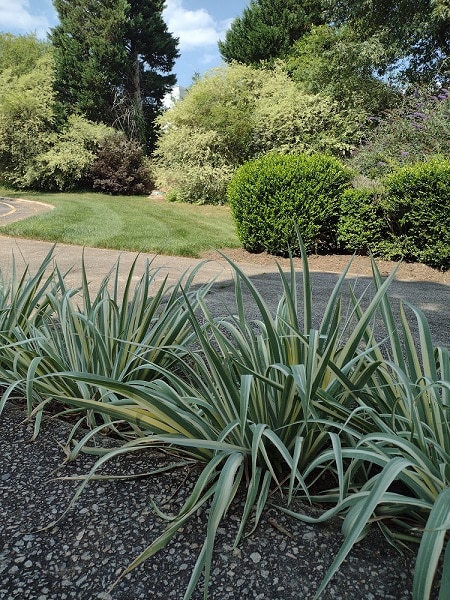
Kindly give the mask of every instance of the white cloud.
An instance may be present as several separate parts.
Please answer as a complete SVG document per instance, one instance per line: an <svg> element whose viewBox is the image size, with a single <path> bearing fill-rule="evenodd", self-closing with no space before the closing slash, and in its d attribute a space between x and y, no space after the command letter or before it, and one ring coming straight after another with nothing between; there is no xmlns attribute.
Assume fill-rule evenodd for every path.
<svg viewBox="0 0 450 600"><path fill-rule="evenodd" d="M215 53L204 53L201 57L199 62L203 65L209 65L213 63L217 63L218 59L220 60L219 54L217 52Z"/></svg>
<svg viewBox="0 0 450 600"><path fill-rule="evenodd" d="M230 20L218 22L210 15L206 9L188 10L183 7L183 0L167 0L163 15L170 32L180 39L180 49L183 51L217 44L217 41L223 37L225 31L229 26Z"/></svg>
<svg viewBox="0 0 450 600"><path fill-rule="evenodd" d="M39 37L45 37L47 31L50 25L49 20L44 16L35 16L30 13L30 2L27 0L0 0L0 29L4 32L23 33L36 32Z"/></svg>

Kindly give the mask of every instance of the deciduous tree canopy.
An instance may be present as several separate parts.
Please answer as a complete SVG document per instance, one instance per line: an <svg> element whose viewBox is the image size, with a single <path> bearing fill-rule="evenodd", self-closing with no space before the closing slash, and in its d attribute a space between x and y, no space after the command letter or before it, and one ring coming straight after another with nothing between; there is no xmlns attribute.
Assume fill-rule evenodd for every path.
<svg viewBox="0 0 450 600"><path fill-rule="evenodd" d="M49 53L51 48L49 43L40 40L33 34L18 36L8 33L0 33L0 73L9 68L12 75L22 75L32 70L36 65L40 58Z"/></svg>
<svg viewBox="0 0 450 600"><path fill-rule="evenodd" d="M285 57L292 45L310 32L313 26L326 25L338 31L343 25L347 32L352 31L351 39L357 44L367 43L382 50L373 55L372 69L403 81L416 83L441 82L450 75L450 0L350 0L345 2L333 0L251 0L241 16L234 20L223 42L219 42L219 49L226 62L236 61L256 65L262 60L266 61L278 57Z"/></svg>
<svg viewBox="0 0 450 600"><path fill-rule="evenodd" d="M289 55L285 61L289 72L300 88L309 93L325 95L337 101L341 109L356 109L364 121L369 117L375 117L383 114L385 110L398 100L400 93L379 78L375 77L373 67L384 55L383 46L375 39L361 40L349 26L334 27L323 25L315 27L293 45Z"/></svg>
<svg viewBox="0 0 450 600"><path fill-rule="evenodd" d="M327 10L335 23L350 23L361 38L366 40L375 35L385 48L386 53L383 67L395 66L405 79L411 81L428 81L450 75L450 0L382 0L375 2L371 0L349 0L345 2L326 0Z"/></svg>

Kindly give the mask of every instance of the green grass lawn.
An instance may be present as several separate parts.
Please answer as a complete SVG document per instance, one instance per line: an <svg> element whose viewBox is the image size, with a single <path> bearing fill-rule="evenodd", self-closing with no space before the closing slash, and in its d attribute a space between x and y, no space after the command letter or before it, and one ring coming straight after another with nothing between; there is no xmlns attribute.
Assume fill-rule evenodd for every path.
<svg viewBox="0 0 450 600"><path fill-rule="evenodd" d="M29 193L0 190L0 195L38 200L53 205L55 210L22 221L0 226L0 234L63 243L94 247L182 256L197 257L204 251L212 248L239 247L239 241L235 232L233 221L228 206L201 206L166 202L160 199L137 196L112 196L94 193Z"/></svg>

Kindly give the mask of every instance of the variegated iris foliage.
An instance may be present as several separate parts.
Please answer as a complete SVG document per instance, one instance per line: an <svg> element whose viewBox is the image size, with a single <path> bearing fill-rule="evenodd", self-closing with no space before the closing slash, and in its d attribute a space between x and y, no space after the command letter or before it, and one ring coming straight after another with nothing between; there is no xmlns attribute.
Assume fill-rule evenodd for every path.
<svg viewBox="0 0 450 600"><path fill-rule="evenodd" d="M272 312L248 277L233 263L236 305L231 314L218 318L209 312L206 294L213 282L196 289L191 285L196 272L187 275L171 288L150 265L135 287L131 271L124 290L119 293L119 266L93 295L84 268L81 289L70 289L49 255L36 275L12 276L12 283L0 282L0 376L4 391L0 409L12 398L25 398L37 433L45 410L56 405L79 416L71 434L73 459L80 450L92 451L93 433L106 429L122 439L122 446L103 452L69 504L71 509L87 483L95 478L98 469L118 454L169 447L172 454L203 465L193 490L175 518L154 510L168 522L165 531L124 570L123 576L161 549L199 508L209 508L207 534L184 597L189 598L202 577L206 598L217 527L239 491L246 497L236 543L256 526L276 487L283 492L286 501L278 509L307 522L321 522L341 514L345 540L317 592L318 598L353 546L374 522L399 550L413 541L419 544L414 581L414 599L429 598L434 579L440 578L440 598L450 598L450 360L447 348L434 348L424 313L412 306L402 306L394 316L387 293L395 272L383 280L374 262L371 291L359 296L352 288L350 310L343 306L343 290L348 285L347 268L338 281L319 322L313 320L313 297L307 261L303 258L302 283L298 285L293 264L288 274L280 270L281 293L277 309ZM317 519L289 508L294 496L324 509ZM246 302L257 304L259 319L249 319ZM91 431L76 441L79 424L88 425ZM417 321L418 336L414 340L409 319Z"/></svg>

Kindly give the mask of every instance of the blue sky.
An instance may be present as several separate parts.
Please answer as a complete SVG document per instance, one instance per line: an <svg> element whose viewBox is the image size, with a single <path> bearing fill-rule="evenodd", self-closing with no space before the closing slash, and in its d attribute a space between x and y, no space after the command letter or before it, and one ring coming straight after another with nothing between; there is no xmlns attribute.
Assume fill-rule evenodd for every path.
<svg viewBox="0 0 450 600"><path fill-rule="evenodd" d="M174 69L180 85L186 86L190 85L194 72L203 73L209 69L219 65L221 61L216 42L223 37L233 18L241 15L244 7L248 4L248 0L171 0L166 0L166 8L164 12L164 17L169 29L175 36L180 38L179 48L181 55L176 64ZM32 32L36 32L39 37L45 38L47 30L57 23L57 16L51 0L0 0L0 31L21 34Z"/></svg>

